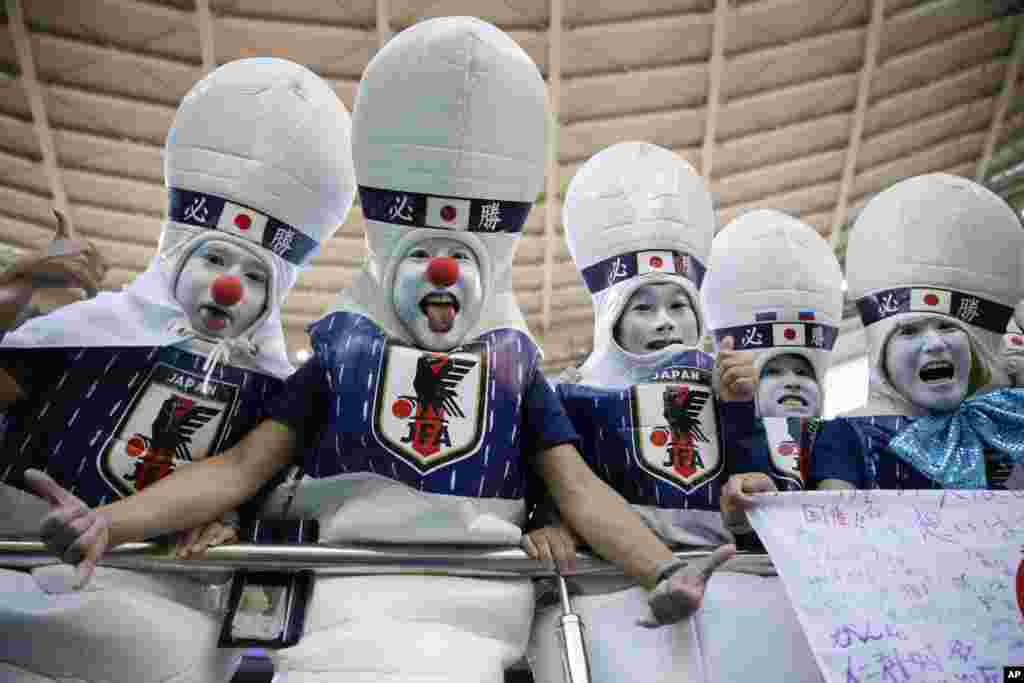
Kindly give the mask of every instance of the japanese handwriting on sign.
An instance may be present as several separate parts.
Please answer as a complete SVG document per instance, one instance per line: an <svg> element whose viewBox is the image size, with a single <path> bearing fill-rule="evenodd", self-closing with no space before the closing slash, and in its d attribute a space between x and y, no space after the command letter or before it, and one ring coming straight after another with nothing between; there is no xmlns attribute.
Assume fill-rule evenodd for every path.
<svg viewBox="0 0 1024 683"><path fill-rule="evenodd" d="M967 322L971 323L981 315L980 304L979 300L974 297L966 297L961 300L956 314L958 318Z"/></svg>
<svg viewBox="0 0 1024 683"><path fill-rule="evenodd" d="M185 209L184 215L185 221L193 221L205 224L208 220L208 212L205 203L205 197L198 197Z"/></svg>
<svg viewBox="0 0 1024 683"><path fill-rule="evenodd" d="M499 202L495 201L482 205L479 226L482 230L493 231L497 230L501 221L500 208Z"/></svg>
<svg viewBox="0 0 1024 683"><path fill-rule="evenodd" d="M609 286L613 284L618 280L628 276L628 272L626 266L621 257L617 257L613 262L612 267L608 274L608 282Z"/></svg>
<svg viewBox="0 0 1024 683"><path fill-rule="evenodd" d="M760 330L756 327L750 327L744 334L741 340L741 344L743 347L754 346L761 346L764 342L764 337Z"/></svg>
<svg viewBox="0 0 1024 683"><path fill-rule="evenodd" d="M273 237L269 248L277 255L282 256L290 251L295 235L293 230L286 228L282 228L277 230Z"/></svg>
<svg viewBox="0 0 1024 683"><path fill-rule="evenodd" d="M412 206L410 205L408 195L403 194L396 197L388 211L388 217L392 219L396 218L403 221L412 222L414 219L412 213Z"/></svg>
<svg viewBox="0 0 1024 683"><path fill-rule="evenodd" d="M888 293L877 302L880 315L887 315L895 313L899 311L899 304L894 294Z"/></svg>

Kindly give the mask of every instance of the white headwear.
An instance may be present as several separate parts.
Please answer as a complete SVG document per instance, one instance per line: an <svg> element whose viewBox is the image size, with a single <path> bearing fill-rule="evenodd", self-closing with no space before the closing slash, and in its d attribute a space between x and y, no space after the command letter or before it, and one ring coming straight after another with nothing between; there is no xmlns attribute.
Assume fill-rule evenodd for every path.
<svg viewBox="0 0 1024 683"><path fill-rule="evenodd" d="M868 339L870 371L868 403L856 413L865 415L898 414L917 416L925 412L907 400L891 385L884 367L885 345L898 323L927 313L946 316L967 332L975 361L979 363L986 382L974 395L1009 385L1002 349L1003 335L1017 302L1024 298L1024 234L1019 219L1005 202L984 187L963 178L945 174L928 174L901 181L869 201L852 228L846 261L849 292L858 305Z"/></svg>
<svg viewBox="0 0 1024 683"><path fill-rule="evenodd" d="M709 269L701 291L704 314L716 343L728 336L733 336L736 350L754 350L754 364L758 374L770 358L786 354L800 355L810 363L820 386L824 389L824 378L842 317L843 300L841 268L828 243L810 226L782 212L764 209L748 212L735 219L722 229L712 243Z"/></svg>
<svg viewBox="0 0 1024 683"><path fill-rule="evenodd" d="M256 58L235 61L220 67L195 84L179 105L164 148L164 174L170 202L156 253L145 272L117 294L106 293L28 322L3 341L11 346L164 346L195 336L174 293L178 275L190 255L206 241L224 240L247 250L266 262L271 272L266 311L236 339L219 341L207 359L214 362L234 349L245 353L231 361L282 377L294 370L288 360L279 309L301 270L344 221L353 201L355 186L350 154L350 115L329 85L311 71L287 60Z"/></svg>
<svg viewBox="0 0 1024 683"><path fill-rule="evenodd" d="M391 335L412 341L395 313L390 292L397 263L414 243L439 236L462 242L477 255L485 298L480 312L465 311L461 314L478 316L466 338L500 327L527 329L511 288L511 267L518 238L526 217L543 184L547 117L545 84L534 62L508 35L487 22L468 17L447 17L424 21L394 36L369 63L360 83L354 107L353 151L362 207L367 227L368 263L330 309L366 314Z"/></svg>
<svg viewBox="0 0 1024 683"><path fill-rule="evenodd" d="M638 376L681 350L678 345L642 355L627 352L614 340L614 326L631 294L642 285L668 281L682 286L692 302L702 335L699 292L715 228L713 200L702 179L688 162L669 150L644 142L624 142L602 150L583 165L569 184L562 213L568 248L592 296L595 313L594 350L578 371L583 383L606 387L632 385Z"/></svg>

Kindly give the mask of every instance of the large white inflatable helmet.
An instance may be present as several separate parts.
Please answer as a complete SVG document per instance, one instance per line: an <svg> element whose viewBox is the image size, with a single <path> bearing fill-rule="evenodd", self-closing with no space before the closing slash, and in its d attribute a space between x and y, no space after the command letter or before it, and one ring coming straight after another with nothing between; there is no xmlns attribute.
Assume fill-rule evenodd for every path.
<svg viewBox="0 0 1024 683"><path fill-rule="evenodd" d="M975 363L974 395L1009 385L1003 353L1003 337L1016 305L1024 296L1024 229L1012 209L991 191L965 178L944 174L928 174L901 181L870 200L852 227L846 261L849 295L856 300L869 343L870 381L868 403L857 413L918 415L922 413L893 388L884 369L884 351L890 335L901 320L922 314L941 315L953 321L968 334Z"/></svg>
<svg viewBox="0 0 1024 683"><path fill-rule="evenodd" d="M591 294L595 312L594 351L579 370L580 381L599 386L624 386L680 349L674 346L643 355L628 353L614 340L614 326L631 294L642 285L667 281L681 285L693 304L702 333L699 292L716 224L712 198L703 180L686 160L666 149L645 142L624 142L606 148L587 161L578 171L568 186L563 209L563 221L568 248Z"/></svg>
<svg viewBox="0 0 1024 683"><path fill-rule="evenodd" d="M198 82L182 100L166 140L164 159L165 180L170 196L168 221L161 236L159 251L162 256L177 251L184 257L196 246L197 227L205 238L227 239L265 255L274 264L271 299L279 304L295 281L298 271L309 263L321 244L335 233L345 219L354 199L355 183L350 154L351 121L346 109L329 85L306 67L282 59L253 57L225 64ZM174 262L180 269L182 257Z"/></svg>
<svg viewBox="0 0 1024 683"><path fill-rule="evenodd" d="M812 227L782 212L765 209L746 213L733 220L720 231L712 243L709 267L701 292L704 314L716 344L732 335L737 350L753 351L755 367L758 373L771 358L786 354L800 355L808 360L822 389L842 316L843 298L841 268L830 246Z"/></svg>
<svg viewBox="0 0 1024 683"><path fill-rule="evenodd" d="M534 62L506 33L486 22L471 17L445 17L424 21L394 36L369 63L358 88L353 118L353 155L370 251L367 267L341 296L333 309L365 313L392 334L409 340L392 305L390 292L396 266L418 241L442 236L462 242L477 254L485 293L479 310L459 313L475 317L467 338L498 326L526 327L510 286L514 250L531 206L543 186L547 116L545 84Z"/></svg>

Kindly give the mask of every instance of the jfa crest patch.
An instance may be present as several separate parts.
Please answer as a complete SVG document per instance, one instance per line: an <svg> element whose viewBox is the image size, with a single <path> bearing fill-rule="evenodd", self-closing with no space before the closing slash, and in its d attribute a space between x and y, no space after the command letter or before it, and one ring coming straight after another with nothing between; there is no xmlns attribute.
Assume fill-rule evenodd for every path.
<svg viewBox="0 0 1024 683"><path fill-rule="evenodd" d="M633 444L638 464L644 471L679 488L688 494L715 478L722 471L724 462L720 450L717 411L711 388L711 372L703 369L678 367L659 371L654 383L635 385L630 389Z"/></svg>
<svg viewBox="0 0 1024 683"><path fill-rule="evenodd" d="M375 403L373 425L374 434L379 442L423 475L473 455L481 445L487 409L489 374L485 344L472 344L455 353L434 353L389 342L383 353L382 365Z"/></svg>
<svg viewBox="0 0 1024 683"><path fill-rule="evenodd" d="M236 385L211 380L206 394L201 391L202 377L164 363L157 363L99 455L101 476L113 488L125 496L143 489L168 475L181 465L200 460L217 451L226 430L227 419L233 412L238 392Z"/></svg>

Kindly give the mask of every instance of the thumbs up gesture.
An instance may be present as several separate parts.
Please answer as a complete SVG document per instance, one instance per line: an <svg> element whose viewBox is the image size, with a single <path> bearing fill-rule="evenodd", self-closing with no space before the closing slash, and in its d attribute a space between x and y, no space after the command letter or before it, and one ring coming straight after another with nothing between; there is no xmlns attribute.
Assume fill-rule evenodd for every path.
<svg viewBox="0 0 1024 683"><path fill-rule="evenodd" d="M76 565L78 582L72 587L81 588L89 581L98 562L110 546L110 521L107 516L92 508L62 487L48 475L38 470L28 469L25 473L25 480L31 490L49 503L50 513L41 521L41 537L49 549L66 563Z"/></svg>
<svg viewBox="0 0 1024 683"><path fill-rule="evenodd" d="M63 214L53 211L58 222L55 237L44 250L22 257L0 275L0 286L17 285L31 289L73 287L84 289L89 296L95 296L106 274L108 267L104 258L89 241L75 238L70 223Z"/></svg>

